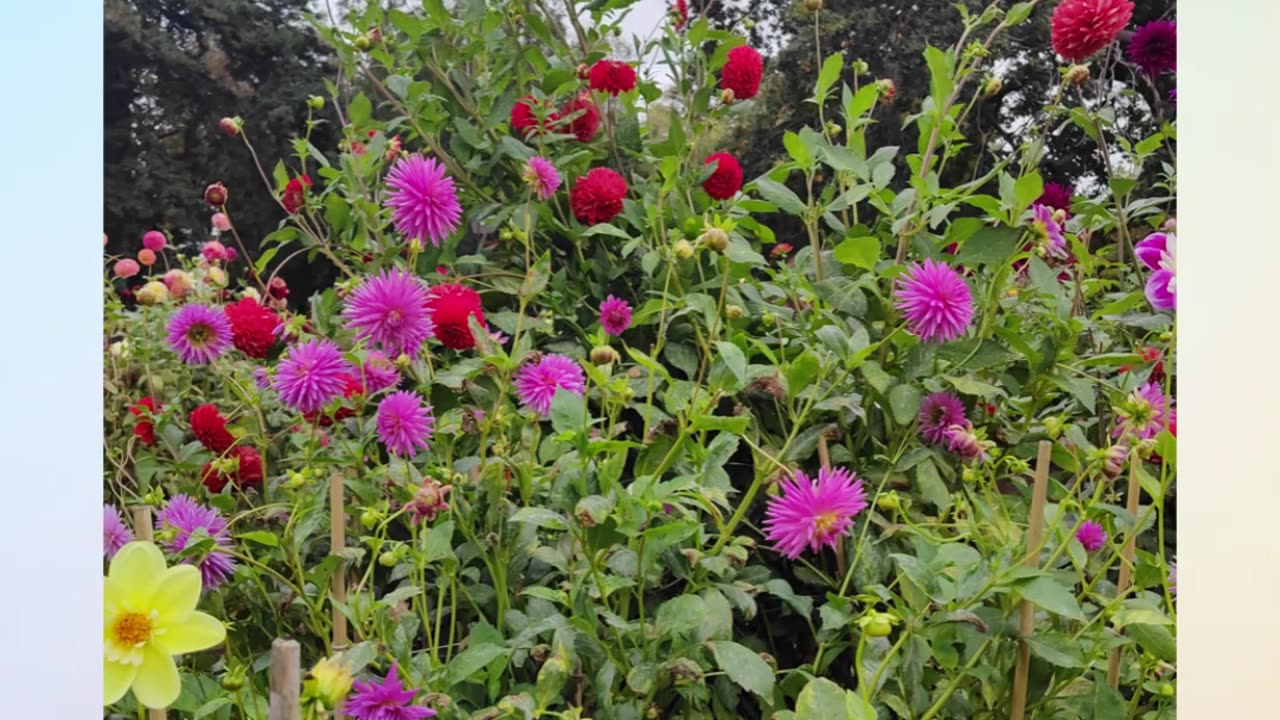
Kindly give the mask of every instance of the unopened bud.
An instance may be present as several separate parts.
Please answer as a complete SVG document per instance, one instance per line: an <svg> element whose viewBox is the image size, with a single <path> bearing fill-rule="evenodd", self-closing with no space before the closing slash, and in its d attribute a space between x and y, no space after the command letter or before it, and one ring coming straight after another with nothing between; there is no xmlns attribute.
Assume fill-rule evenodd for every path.
<svg viewBox="0 0 1280 720"><path fill-rule="evenodd" d="M850 65L856 74L867 74L869 71L869 65L865 60L857 59Z"/></svg>
<svg viewBox="0 0 1280 720"><path fill-rule="evenodd" d="M403 370L408 368L411 364L411 359L406 353L402 353L396 357L394 363L399 369Z"/></svg>
<svg viewBox="0 0 1280 720"><path fill-rule="evenodd" d="M755 22L751 18L747 18L742 21L742 27L747 30L755 29Z"/></svg>
<svg viewBox="0 0 1280 720"><path fill-rule="evenodd" d="M1057 439L1061 433L1063 428L1063 423L1061 419L1055 416L1046 418L1043 422L1046 434L1051 439Z"/></svg>
<svg viewBox="0 0 1280 720"><path fill-rule="evenodd" d="M580 80L587 80L589 77L590 70L589 66L584 63L577 65L577 74Z"/></svg>
<svg viewBox="0 0 1280 720"><path fill-rule="evenodd" d="M722 253L728 248L730 240L726 232L718 228L713 227L705 230L698 238L699 243L704 247L716 252Z"/></svg>
<svg viewBox="0 0 1280 720"><path fill-rule="evenodd" d="M728 305L725 309L725 315L730 320L735 320L740 319L746 315L745 310L741 307L737 305Z"/></svg>
<svg viewBox="0 0 1280 720"><path fill-rule="evenodd" d="M1163 224L1162 229L1167 232L1171 233L1176 232L1177 226L1176 218L1170 217Z"/></svg>
<svg viewBox="0 0 1280 720"><path fill-rule="evenodd" d="M807 10L811 12L817 12L821 10L823 6L822 0L805 0L804 5Z"/></svg>
<svg viewBox="0 0 1280 720"><path fill-rule="evenodd" d="M972 484L977 482L979 478L979 474L977 470L971 466L966 466L962 471L962 479L964 482Z"/></svg>
<svg viewBox="0 0 1280 720"><path fill-rule="evenodd" d="M320 96L313 95L308 97L307 102L308 107L314 110L319 110L323 109L325 103L324 98Z"/></svg>
<svg viewBox="0 0 1280 720"><path fill-rule="evenodd" d="M824 127L826 134L830 137L837 137L842 131L842 127L838 124L829 120Z"/></svg>
<svg viewBox="0 0 1280 720"><path fill-rule="evenodd" d="M368 31L366 36L371 43L379 43L382 39L382 34L380 28L374 27Z"/></svg>
<svg viewBox="0 0 1280 720"><path fill-rule="evenodd" d="M1064 80L1067 84L1075 86L1083 85L1090 78L1090 72L1087 66L1077 64L1070 67L1065 75Z"/></svg>
<svg viewBox="0 0 1280 720"><path fill-rule="evenodd" d="M382 552L379 557L379 564L386 568L394 567L397 563L397 556L395 552L389 551Z"/></svg>
<svg viewBox="0 0 1280 720"><path fill-rule="evenodd" d="M219 122L219 128L229 136L236 136L241 133L243 125L242 120L238 117L224 117Z"/></svg>
<svg viewBox="0 0 1280 720"><path fill-rule="evenodd" d="M880 100L886 104L893 102L896 95L896 85L892 79L884 78L876 82L877 93Z"/></svg>
<svg viewBox="0 0 1280 720"><path fill-rule="evenodd" d="M221 207L226 204L228 197L228 193L227 189L221 182L217 182L208 186L205 191L204 196L204 201L208 204L214 207Z"/></svg>
<svg viewBox="0 0 1280 720"><path fill-rule="evenodd" d="M591 351L590 358L592 363L596 365L604 365L619 362L621 358L619 353L613 348L607 345L595 346Z"/></svg>
<svg viewBox="0 0 1280 720"><path fill-rule="evenodd" d="M369 39L365 34L355 38L354 45L359 51L368 51L372 45Z"/></svg>
<svg viewBox="0 0 1280 720"><path fill-rule="evenodd" d="M986 97L990 98L1000 93L1002 89L1002 81L999 77L991 76L985 81L983 88L983 92Z"/></svg>
<svg viewBox="0 0 1280 720"><path fill-rule="evenodd" d="M692 244L685 239L681 239L674 245L674 251L677 258L681 260L688 260L694 255L694 248Z"/></svg>
<svg viewBox="0 0 1280 720"><path fill-rule="evenodd" d="M720 97L722 104L729 105L733 103L735 99L735 95L733 89L726 88L722 90Z"/></svg>

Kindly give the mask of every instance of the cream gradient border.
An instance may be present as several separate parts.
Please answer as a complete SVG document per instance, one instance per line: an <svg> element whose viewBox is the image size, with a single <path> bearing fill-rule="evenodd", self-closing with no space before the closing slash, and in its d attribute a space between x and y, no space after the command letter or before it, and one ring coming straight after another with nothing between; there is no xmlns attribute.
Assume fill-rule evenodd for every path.
<svg viewBox="0 0 1280 720"><path fill-rule="evenodd" d="M1179 708L1184 718L1272 719L1280 716L1275 695L1280 678L1280 480L1276 451L1280 449L1280 329L1275 321L1280 281L1280 4L1273 0L1185 0L1180 3L1180 218L1179 407L1182 430L1180 501ZM0 282L0 379L5 403L0 413L0 559L0 683L5 717L100 718L101 649L99 509L101 486L101 151L102 0L59 0L53 16L39 2L0 2L0 25L9 31L0 48L5 103L0 115L4 152L0 183L5 273Z"/></svg>
<svg viewBox="0 0 1280 720"><path fill-rule="evenodd" d="M1178 277L1181 293L1179 321L1179 431L1187 444L1180 449L1179 518L1179 708L1185 718L1273 719L1280 716L1275 694L1280 681L1280 483L1276 452L1280 449L1280 333L1273 318L1280 285L1280 228L1275 219L1280 199L1280 6L1274 0L1185 0L1179 3L1180 196Z"/></svg>

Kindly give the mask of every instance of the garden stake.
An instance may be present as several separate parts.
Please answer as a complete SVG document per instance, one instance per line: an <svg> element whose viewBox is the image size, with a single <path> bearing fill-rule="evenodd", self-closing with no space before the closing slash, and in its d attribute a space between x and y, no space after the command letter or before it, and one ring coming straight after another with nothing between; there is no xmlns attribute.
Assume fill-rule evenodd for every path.
<svg viewBox="0 0 1280 720"><path fill-rule="evenodd" d="M1136 524L1127 535L1121 554L1122 559L1117 586L1117 597L1123 597L1131 586L1137 528ZM1142 461L1136 457L1136 452L1130 451L1130 470L1127 491L1126 508L1130 516L1136 521L1141 487L1138 472ZM1118 688L1121 653L1121 647L1116 647L1111 650L1108 666L1108 681L1112 688Z"/></svg>
<svg viewBox="0 0 1280 720"><path fill-rule="evenodd" d="M132 509L132 517L135 535L138 540L150 542L154 541L154 530L152 522L152 512L149 506L139 506ZM147 713L148 720L165 720L167 713L165 709L148 708Z"/></svg>
<svg viewBox="0 0 1280 720"><path fill-rule="evenodd" d="M1044 514L1046 500L1048 476L1052 443L1043 439L1039 444L1034 476L1034 483L1027 538L1028 557L1025 563L1026 567L1035 568L1039 566L1039 551L1042 541ZM1019 641L1013 687L1013 696L1010 716L1011 720L1022 720L1025 716L1030 653L1030 648L1025 639L1033 633L1035 605L1028 599L1024 599L1020 606Z"/></svg>
<svg viewBox="0 0 1280 720"><path fill-rule="evenodd" d="M340 473L333 473L330 478L330 519L331 553L338 556L345 546L345 530L346 520L344 490L344 476ZM332 612L332 643L335 654L348 648L347 619L335 603L346 603L345 568L345 559L340 557L339 563L333 575L331 585L333 603Z"/></svg>
<svg viewBox="0 0 1280 720"><path fill-rule="evenodd" d="M300 647L297 641L276 638L272 644L269 671L269 720L301 720L302 716L300 700Z"/></svg>

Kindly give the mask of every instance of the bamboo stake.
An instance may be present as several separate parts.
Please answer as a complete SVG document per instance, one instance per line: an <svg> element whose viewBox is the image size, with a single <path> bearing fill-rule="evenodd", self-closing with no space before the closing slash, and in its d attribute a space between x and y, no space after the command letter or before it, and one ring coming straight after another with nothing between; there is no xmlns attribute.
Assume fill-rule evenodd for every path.
<svg viewBox="0 0 1280 720"><path fill-rule="evenodd" d="M1123 597L1127 592L1132 582L1132 572L1135 554L1135 545L1138 528L1135 524L1128 534L1121 552L1122 559L1117 586L1117 597ZM1141 465L1141 459L1137 457L1136 451L1130 450L1130 469L1126 501L1126 509L1136 524L1141 486L1138 473ZM1108 666L1108 681L1112 688L1118 688L1121 654L1121 647L1116 647L1111 650Z"/></svg>
<svg viewBox="0 0 1280 720"><path fill-rule="evenodd" d="M1026 567L1035 568L1039 565L1039 549L1042 545L1044 516L1052 443L1043 439L1039 444L1034 475L1034 482L1027 537L1028 558L1025 563ZM1025 717L1030 656L1030 648L1025 639L1033 633L1035 605L1025 598L1020 605L1019 641L1013 687L1013 694L1010 716L1011 720L1021 720Z"/></svg>
<svg viewBox="0 0 1280 720"><path fill-rule="evenodd" d="M149 542L154 541L154 528L152 520L152 509L147 506L139 506L132 509L132 517L136 539ZM158 709L148 708L147 713L148 720L165 720L167 713L165 709Z"/></svg>
<svg viewBox="0 0 1280 720"><path fill-rule="evenodd" d="M346 603L346 560L341 558L331 580L332 606L332 649L335 654L347 649L349 645L347 616L338 608L336 603ZM330 527L331 553L338 554L345 546L345 531L347 519L345 508L345 491L344 476L340 473L333 473L330 477ZM335 720L342 720L346 716L336 709L334 715Z"/></svg>
<svg viewBox="0 0 1280 720"><path fill-rule="evenodd" d="M301 669L300 658L300 647L297 641L291 640L277 639L272 642L269 671L269 683L270 687L268 720L301 720L302 716L300 700Z"/></svg>

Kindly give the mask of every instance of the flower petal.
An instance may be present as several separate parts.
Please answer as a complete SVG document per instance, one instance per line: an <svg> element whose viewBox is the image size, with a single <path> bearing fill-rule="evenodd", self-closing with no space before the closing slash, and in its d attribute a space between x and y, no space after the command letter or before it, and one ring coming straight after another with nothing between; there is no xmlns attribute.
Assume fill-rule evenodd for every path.
<svg viewBox="0 0 1280 720"><path fill-rule="evenodd" d="M120 663L104 660L104 706L113 704L124 696L133 682L137 672L137 666L126 663Z"/></svg>
<svg viewBox="0 0 1280 720"><path fill-rule="evenodd" d="M123 601L135 603L145 602L153 590L156 582L165 569L165 560L163 554L157 546L149 542L136 541L125 545L112 559L108 572L108 578L113 582Z"/></svg>
<svg viewBox="0 0 1280 720"><path fill-rule="evenodd" d="M181 683L177 668L172 657L166 654L154 644L149 644L143 651L143 659L133 683L134 694L139 702L149 708L164 709L177 700L181 691Z"/></svg>
<svg viewBox="0 0 1280 720"><path fill-rule="evenodd" d="M151 607L158 611L162 623L167 626L172 623L181 623L194 611L199 598L202 585L200 572L195 565L182 564L166 569L160 576L151 600Z"/></svg>
<svg viewBox="0 0 1280 720"><path fill-rule="evenodd" d="M1165 251L1168 238L1165 233L1152 233L1138 243L1135 248L1135 253L1140 261L1153 270L1159 270L1161 256Z"/></svg>
<svg viewBox="0 0 1280 720"><path fill-rule="evenodd" d="M206 649L219 644L225 639L226 631L223 623L209 614L201 612L191 612L182 623L166 626L162 635L156 637L154 641L170 654L177 655Z"/></svg>

